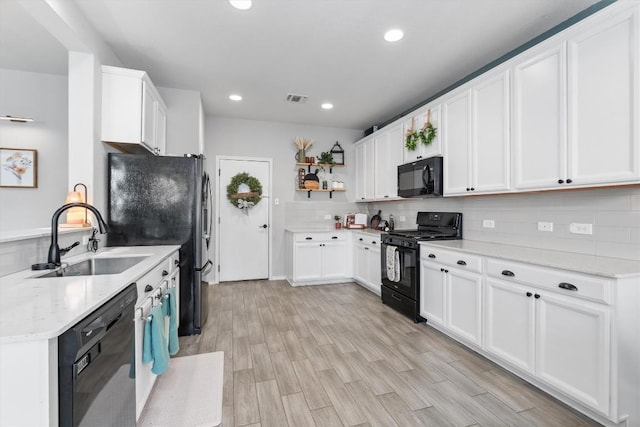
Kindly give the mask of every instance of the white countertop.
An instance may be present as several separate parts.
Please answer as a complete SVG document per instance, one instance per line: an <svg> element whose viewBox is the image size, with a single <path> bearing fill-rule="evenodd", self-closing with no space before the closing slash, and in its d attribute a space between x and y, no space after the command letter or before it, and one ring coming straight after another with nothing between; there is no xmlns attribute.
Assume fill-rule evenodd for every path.
<svg viewBox="0 0 640 427"><path fill-rule="evenodd" d="M180 247L176 244L165 246L144 246L104 248L95 254L87 253L62 260L72 264L94 256L122 256L145 255L147 258L120 274L45 278L34 278L48 272L27 270L0 278L0 344L23 341L47 340L58 336L106 302L133 282L137 280Z"/></svg>
<svg viewBox="0 0 640 427"><path fill-rule="evenodd" d="M534 264L585 273L615 278L629 278L640 277L640 261L627 260L618 258L612 258L557 251L499 244L469 240L451 240L436 242L420 242L421 245L453 249L478 255Z"/></svg>
<svg viewBox="0 0 640 427"><path fill-rule="evenodd" d="M384 231L377 230L369 228L360 229L358 228L351 229L345 228L335 229L335 227L289 227L284 230L292 233L301 233L324 232L336 232L340 233L345 232L352 232L369 234L376 235L380 235L384 233Z"/></svg>

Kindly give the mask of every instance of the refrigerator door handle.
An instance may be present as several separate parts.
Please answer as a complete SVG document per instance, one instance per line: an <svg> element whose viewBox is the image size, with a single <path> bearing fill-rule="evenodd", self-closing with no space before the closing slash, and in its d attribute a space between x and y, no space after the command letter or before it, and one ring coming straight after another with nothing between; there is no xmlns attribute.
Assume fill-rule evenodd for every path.
<svg viewBox="0 0 640 427"><path fill-rule="evenodd" d="M204 266L203 266L200 268L195 268L195 270L200 272L204 275L205 274L210 270L213 265L212 261L211 260L207 260L207 261Z"/></svg>

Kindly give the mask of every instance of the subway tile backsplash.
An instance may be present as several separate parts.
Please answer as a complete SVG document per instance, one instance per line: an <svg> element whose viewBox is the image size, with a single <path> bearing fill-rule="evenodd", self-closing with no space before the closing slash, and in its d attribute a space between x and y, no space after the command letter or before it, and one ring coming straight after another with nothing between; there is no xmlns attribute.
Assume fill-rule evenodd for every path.
<svg viewBox="0 0 640 427"><path fill-rule="evenodd" d="M459 211L463 213L463 237L467 239L521 246L635 260L640 260L640 186L626 187L550 192L429 199L421 199L393 202L358 204L358 208L372 214L381 209L383 220L393 213L397 228L414 228L417 211ZM571 223L593 224L593 235L587 235L570 233L569 228ZM538 231L538 221L553 222L553 232ZM484 228L481 223L485 218L494 220L496 228ZM400 215L407 217L405 222L399 222Z"/></svg>

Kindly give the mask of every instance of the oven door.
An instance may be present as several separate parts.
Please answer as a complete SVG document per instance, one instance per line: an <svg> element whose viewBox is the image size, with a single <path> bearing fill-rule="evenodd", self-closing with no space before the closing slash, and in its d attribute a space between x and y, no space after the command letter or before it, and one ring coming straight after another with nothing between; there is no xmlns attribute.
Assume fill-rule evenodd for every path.
<svg viewBox="0 0 640 427"><path fill-rule="evenodd" d="M387 287L415 301L417 297L418 270L417 265L417 250L414 248L409 248L396 246L399 255L400 273L400 281L392 281L388 278L386 257L388 244L383 243L381 247L381 270L382 284Z"/></svg>

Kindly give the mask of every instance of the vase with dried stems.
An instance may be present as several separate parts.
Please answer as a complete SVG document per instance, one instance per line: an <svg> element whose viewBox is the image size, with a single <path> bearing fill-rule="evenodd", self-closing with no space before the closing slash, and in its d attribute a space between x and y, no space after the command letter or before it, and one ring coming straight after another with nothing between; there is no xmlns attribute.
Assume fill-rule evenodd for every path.
<svg viewBox="0 0 640 427"><path fill-rule="evenodd" d="M298 153L296 155L296 159L298 163L304 163L306 158L306 151L313 145L314 141L310 139L302 138L298 136L294 139L294 143L298 149Z"/></svg>

